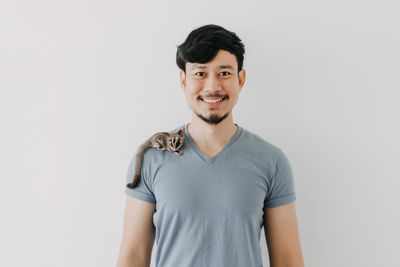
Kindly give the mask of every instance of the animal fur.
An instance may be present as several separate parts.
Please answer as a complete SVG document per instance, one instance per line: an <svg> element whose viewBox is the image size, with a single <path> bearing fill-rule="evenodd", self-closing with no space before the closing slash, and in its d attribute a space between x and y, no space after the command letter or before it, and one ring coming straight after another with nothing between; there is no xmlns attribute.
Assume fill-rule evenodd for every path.
<svg viewBox="0 0 400 267"><path fill-rule="evenodd" d="M136 154L135 163L135 168L133 180L132 182L127 184L127 187L131 189L137 187L140 181L141 173L141 168L144 154L147 149L151 147L154 147L160 150L164 150L173 152L179 155L183 154L181 149L184 141L184 137L180 135L184 129L182 126L176 133L160 132L156 133L144 142L138 149Z"/></svg>

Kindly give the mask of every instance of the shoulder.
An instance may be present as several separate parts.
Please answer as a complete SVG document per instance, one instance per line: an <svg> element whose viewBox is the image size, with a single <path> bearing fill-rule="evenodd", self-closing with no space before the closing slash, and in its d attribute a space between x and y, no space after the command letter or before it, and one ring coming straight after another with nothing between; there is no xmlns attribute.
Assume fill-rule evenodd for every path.
<svg viewBox="0 0 400 267"><path fill-rule="evenodd" d="M269 161L276 162L284 154L281 148L267 140L259 134L253 132L242 127L242 134L241 143L242 149L245 149L249 151L253 151L253 153L258 155L262 158Z"/></svg>

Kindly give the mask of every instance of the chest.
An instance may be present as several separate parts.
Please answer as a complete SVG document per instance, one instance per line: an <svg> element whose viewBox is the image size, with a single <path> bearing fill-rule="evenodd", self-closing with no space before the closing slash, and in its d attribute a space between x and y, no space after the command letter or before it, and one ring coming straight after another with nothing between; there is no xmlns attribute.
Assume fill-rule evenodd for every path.
<svg viewBox="0 0 400 267"><path fill-rule="evenodd" d="M210 215L221 214L230 216L249 217L260 217L263 213L263 205L266 194L264 178L260 173L250 170L242 165L220 161L211 165L205 164L192 164L188 163L184 165L176 164L170 164L162 167L157 172L153 189L157 200L157 205L156 209L166 215L175 213L190 215L197 214Z"/></svg>
<svg viewBox="0 0 400 267"><path fill-rule="evenodd" d="M223 150L224 146L220 147L211 147L213 148L206 146L202 146L197 144L196 146L199 151L209 158L211 158L217 155Z"/></svg>

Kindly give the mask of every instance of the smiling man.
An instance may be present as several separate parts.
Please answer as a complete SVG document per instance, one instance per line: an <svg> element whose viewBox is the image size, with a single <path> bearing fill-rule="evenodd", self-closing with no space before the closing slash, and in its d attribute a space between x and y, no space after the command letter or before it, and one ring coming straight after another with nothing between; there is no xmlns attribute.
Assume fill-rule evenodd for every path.
<svg viewBox="0 0 400 267"><path fill-rule="evenodd" d="M204 154L211 158L224 148L239 127L233 123L232 110L237 101L245 80L245 70L238 71L238 66L235 55L225 50L219 49L212 60L205 64L194 63L186 62L184 70L180 69L180 79L182 88L186 96L187 102L193 111L192 120L187 126L188 131L198 147Z"/></svg>
<svg viewBox="0 0 400 267"><path fill-rule="evenodd" d="M246 72L243 68L244 46L236 34L218 25L210 24L193 30L178 48L176 61L179 68L180 84L192 113L192 120L170 131L175 132L183 126L184 144L181 157L173 153L150 148L145 153L142 165L142 180L136 188L124 188L127 195L123 237L117 266L150 266L153 244L156 239L157 251L155 258L155 267L262 267L262 260L260 242L260 234L263 226L268 247L270 267L304 267L297 225L297 221L294 203L296 199L293 175L288 159L282 150L234 122L232 111L237 102L245 81ZM128 168L126 184L132 179L135 155L133 155Z"/></svg>

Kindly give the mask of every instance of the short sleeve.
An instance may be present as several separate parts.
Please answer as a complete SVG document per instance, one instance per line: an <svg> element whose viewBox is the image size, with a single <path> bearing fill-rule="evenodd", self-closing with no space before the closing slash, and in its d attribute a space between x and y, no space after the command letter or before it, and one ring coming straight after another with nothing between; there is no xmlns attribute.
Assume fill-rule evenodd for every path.
<svg viewBox="0 0 400 267"><path fill-rule="evenodd" d="M280 151L281 152L276 164L275 172L271 180L270 187L264 201L264 208L271 208L287 204L296 200L294 180L292 170L288 159L284 153Z"/></svg>
<svg viewBox="0 0 400 267"><path fill-rule="evenodd" d="M148 172L147 161L145 161L145 157L143 158L141 174L141 178L139 183L138 186L132 189L132 188L127 187L127 184L133 181L134 164L135 164L136 155L133 155L130 160L127 172L125 186L125 194L138 199L151 203L156 203L156 199L151 188L151 183L148 178ZM144 154L146 155L147 150Z"/></svg>

